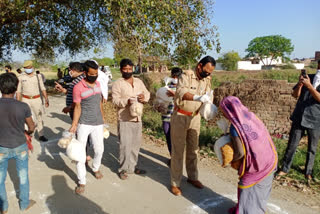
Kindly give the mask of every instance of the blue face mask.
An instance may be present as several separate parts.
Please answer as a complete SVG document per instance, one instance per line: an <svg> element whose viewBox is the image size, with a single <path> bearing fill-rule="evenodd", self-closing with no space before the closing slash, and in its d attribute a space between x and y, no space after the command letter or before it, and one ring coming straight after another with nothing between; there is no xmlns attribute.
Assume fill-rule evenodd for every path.
<svg viewBox="0 0 320 214"><path fill-rule="evenodd" d="M27 74L29 74L33 72L33 69L31 68L29 69L24 69Z"/></svg>

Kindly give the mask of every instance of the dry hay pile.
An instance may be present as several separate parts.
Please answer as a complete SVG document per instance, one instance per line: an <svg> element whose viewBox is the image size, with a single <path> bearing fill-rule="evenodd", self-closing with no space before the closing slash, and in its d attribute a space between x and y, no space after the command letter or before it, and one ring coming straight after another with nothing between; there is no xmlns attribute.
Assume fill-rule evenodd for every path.
<svg viewBox="0 0 320 214"><path fill-rule="evenodd" d="M111 100L108 100L108 102L103 104L103 108L104 114L105 122L109 124L116 124L117 122L117 111L116 107L112 102Z"/></svg>

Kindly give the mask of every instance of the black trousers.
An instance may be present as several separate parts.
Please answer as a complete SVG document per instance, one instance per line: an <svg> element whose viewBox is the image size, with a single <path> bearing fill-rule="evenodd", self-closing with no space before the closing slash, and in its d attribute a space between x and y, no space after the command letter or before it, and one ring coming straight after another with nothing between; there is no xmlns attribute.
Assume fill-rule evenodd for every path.
<svg viewBox="0 0 320 214"><path fill-rule="evenodd" d="M307 175L311 175L314 163L316 151L320 136L320 127L316 129L312 129L306 128L300 125L301 124L296 124L292 123L292 126L290 132L288 144L286 150L283 161L282 171L286 172L287 174L290 169L293 159L295 153L298 145L305 131L307 131L308 139L308 145L307 158L305 168L305 174Z"/></svg>

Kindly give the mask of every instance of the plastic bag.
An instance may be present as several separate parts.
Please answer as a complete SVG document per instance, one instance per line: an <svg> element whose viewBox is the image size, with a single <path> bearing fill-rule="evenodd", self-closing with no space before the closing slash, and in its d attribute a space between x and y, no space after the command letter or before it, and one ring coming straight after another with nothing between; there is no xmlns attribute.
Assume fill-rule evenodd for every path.
<svg viewBox="0 0 320 214"><path fill-rule="evenodd" d="M167 86L165 86L160 88L159 88L156 93L156 97L159 99L163 100L165 102L169 103L173 101L173 97L169 97L167 94L167 91L171 89Z"/></svg>
<svg viewBox="0 0 320 214"><path fill-rule="evenodd" d="M79 141L74 138L72 138L72 139L68 146L66 151L67 155L71 160L79 162L83 162L84 163L86 159L86 155L85 146L82 145Z"/></svg>
<svg viewBox="0 0 320 214"><path fill-rule="evenodd" d="M217 116L218 112L218 108L212 102L207 102L203 103L200 109L200 115L207 121L214 119ZM212 99L213 101L213 90L210 91L205 94L208 95L211 101Z"/></svg>
<svg viewBox="0 0 320 214"><path fill-rule="evenodd" d="M210 103L205 103L201 106L200 111L200 115L207 121L214 119L217 115L218 113L218 109L214 104Z"/></svg>
<svg viewBox="0 0 320 214"><path fill-rule="evenodd" d="M58 141L58 146L61 148L65 148L63 149L67 148L71 141L75 136L75 134L68 131L64 131L62 134L62 138Z"/></svg>
<svg viewBox="0 0 320 214"><path fill-rule="evenodd" d="M110 135L109 129L109 125L108 124L104 124L103 129L103 135L105 139L108 139Z"/></svg>
<svg viewBox="0 0 320 214"><path fill-rule="evenodd" d="M225 166L224 159L223 157L221 148L227 144L231 142L231 138L230 135L225 135L221 137L215 142L214 146L214 150L217 156L219 161L222 166Z"/></svg>
<svg viewBox="0 0 320 214"><path fill-rule="evenodd" d="M228 121L225 119L223 118L217 121L218 128L219 127L224 133L225 135L228 131L229 124Z"/></svg>
<svg viewBox="0 0 320 214"><path fill-rule="evenodd" d="M33 152L32 137L31 136L26 133L28 132L26 132L24 133L27 141L26 141L29 152L30 150L32 154Z"/></svg>
<svg viewBox="0 0 320 214"><path fill-rule="evenodd" d="M143 104L137 101L137 99L130 105L129 112L130 110L130 115L133 117L137 117L142 116L143 110Z"/></svg>

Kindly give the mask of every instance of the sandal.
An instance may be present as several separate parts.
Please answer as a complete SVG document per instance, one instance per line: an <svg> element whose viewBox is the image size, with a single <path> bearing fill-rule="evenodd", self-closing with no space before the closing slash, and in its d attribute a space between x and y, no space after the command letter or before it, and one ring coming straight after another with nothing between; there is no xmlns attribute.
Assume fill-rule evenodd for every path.
<svg viewBox="0 0 320 214"><path fill-rule="evenodd" d="M29 201L29 205L28 206L25 210L25 211L29 210L32 206L36 204L36 201L35 201L31 199Z"/></svg>
<svg viewBox="0 0 320 214"><path fill-rule="evenodd" d="M128 175L126 171L124 170L122 170L122 171L118 173L119 178L122 180L126 180L128 177Z"/></svg>
<svg viewBox="0 0 320 214"><path fill-rule="evenodd" d="M94 171L95 178L98 179L102 179L103 177L102 173L100 171L96 171L95 173Z"/></svg>
<svg viewBox="0 0 320 214"><path fill-rule="evenodd" d="M141 169L135 168L134 173L139 175L146 174L146 171Z"/></svg>
<svg viewBox="0 0 320 214"><path fill-rule="evenodd" d="M281 171L277 173L276 172L275 179L275 180L279 181L280 180L286 176L288 174L282 171Z"/></svg>
<svg viewBox="0 0 320 214"><path fill-rule="evenodd" d="M79 184L75 189L75 193L79 195L83 194L85 190L85 185L81 184Z"/></svg>

